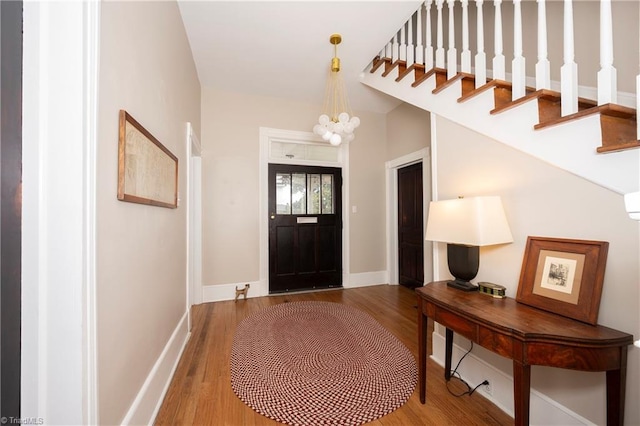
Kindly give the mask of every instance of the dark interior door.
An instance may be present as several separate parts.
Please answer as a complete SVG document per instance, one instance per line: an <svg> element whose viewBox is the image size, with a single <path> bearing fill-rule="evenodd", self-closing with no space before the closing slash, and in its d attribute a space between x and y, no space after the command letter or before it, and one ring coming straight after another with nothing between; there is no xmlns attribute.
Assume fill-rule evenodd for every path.
<svg viewBox="0 0 640 426"><path fill-rule="evenodd" d="M21 319L21 225L22 127L22 1L0 1L0 99L1 110L0 139L0 287L0 415L4 423L7 418L20 419Z"/></svg>
<svg viewBox="0 0 640 426"><path fill-rule="evenodd" d="M399 283L410 288L422 286L424 282L424 244L423 221L423 192L422 163L417 163L398 170L398 209L399 275Z"/></svg>
<svg viewBox="0 0 640 426"><path fill-rule="evenodd" d="M271 293L335 287L340 287L342 283L342 221L341 190L342 186L341 169L337 168L270 164L269 169L269 278L269 289Z"/></svg>

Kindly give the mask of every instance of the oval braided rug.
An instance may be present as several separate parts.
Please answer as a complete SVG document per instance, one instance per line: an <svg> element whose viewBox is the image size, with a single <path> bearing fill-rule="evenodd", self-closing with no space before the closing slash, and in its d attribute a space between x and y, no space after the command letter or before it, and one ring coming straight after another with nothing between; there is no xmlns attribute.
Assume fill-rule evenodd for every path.
<svg viewBox="0 0 640 426"><path fill-rule="evenodd" d="M325 302L293 302L272 306L245 318L237 327L232 347L230 363L232 388L238 397L257 412L277 421L293 425L359 425L376 419L395 410L406 402L413 392L417 381L417 369L414 357L398 339L367 314L347 305Z"/></svg>

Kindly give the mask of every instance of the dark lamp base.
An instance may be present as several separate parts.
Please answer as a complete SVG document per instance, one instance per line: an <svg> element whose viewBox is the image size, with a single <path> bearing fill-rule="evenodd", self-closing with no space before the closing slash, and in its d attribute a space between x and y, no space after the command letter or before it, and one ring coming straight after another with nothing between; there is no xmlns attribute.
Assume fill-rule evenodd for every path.
<svg viewBox="0 0 640 426"><path fill-rule="evenodd" d="M450 287L456 288L456 289L469 292L476 291L478 291L478 286L475 285L467 281L459 280L461 279L457 279L453 281L448 281L447 284Z"/></svg>

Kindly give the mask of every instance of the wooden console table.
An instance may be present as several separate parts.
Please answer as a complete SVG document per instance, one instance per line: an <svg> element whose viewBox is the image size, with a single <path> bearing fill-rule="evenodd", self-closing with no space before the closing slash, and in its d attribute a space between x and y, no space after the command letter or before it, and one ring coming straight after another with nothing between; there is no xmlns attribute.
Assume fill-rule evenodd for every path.
<svg viewBox="0 0 640 426"><path fill-rule="evenodd" d="M499 299L473 292L464 292L448 287L444 281L430 283L416 289L418 302L419 363L419 389L421 402L425 403L426 391L426 348L429 337L427 331L427 317L446 327L445 370L445 380L450 378L453 333L455 332L492 351L513 360L515 425L529 425L530 378L530 365L540 365L586 371L605 371L607 391L607 425L623 425L624 415L627 351L627 346L633 343L633 335L602 326L593 326L518 303L512 298Z"/></svg>

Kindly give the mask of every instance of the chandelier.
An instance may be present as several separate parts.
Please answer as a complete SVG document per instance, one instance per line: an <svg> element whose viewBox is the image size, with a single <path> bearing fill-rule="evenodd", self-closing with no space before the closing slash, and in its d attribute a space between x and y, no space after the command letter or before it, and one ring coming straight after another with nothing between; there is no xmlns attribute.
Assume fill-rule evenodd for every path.
<svg viewBox="0 0 640 426"><path fill-rule="evenodd" d="M354 131L360 124L360 119L354 116L350 109L346 92L340 72L340 60L337 56L337 45L341 43L342 38L340 34L332 34L330 37L330 43L334 45L334 56L331 61L330 74L326 85L325 96L322 113L319 117L318 122L313 129L314 133L322 137L323 140L328 141L333 145L338 146L344 141L350 142L355 138Z"/></svg>

